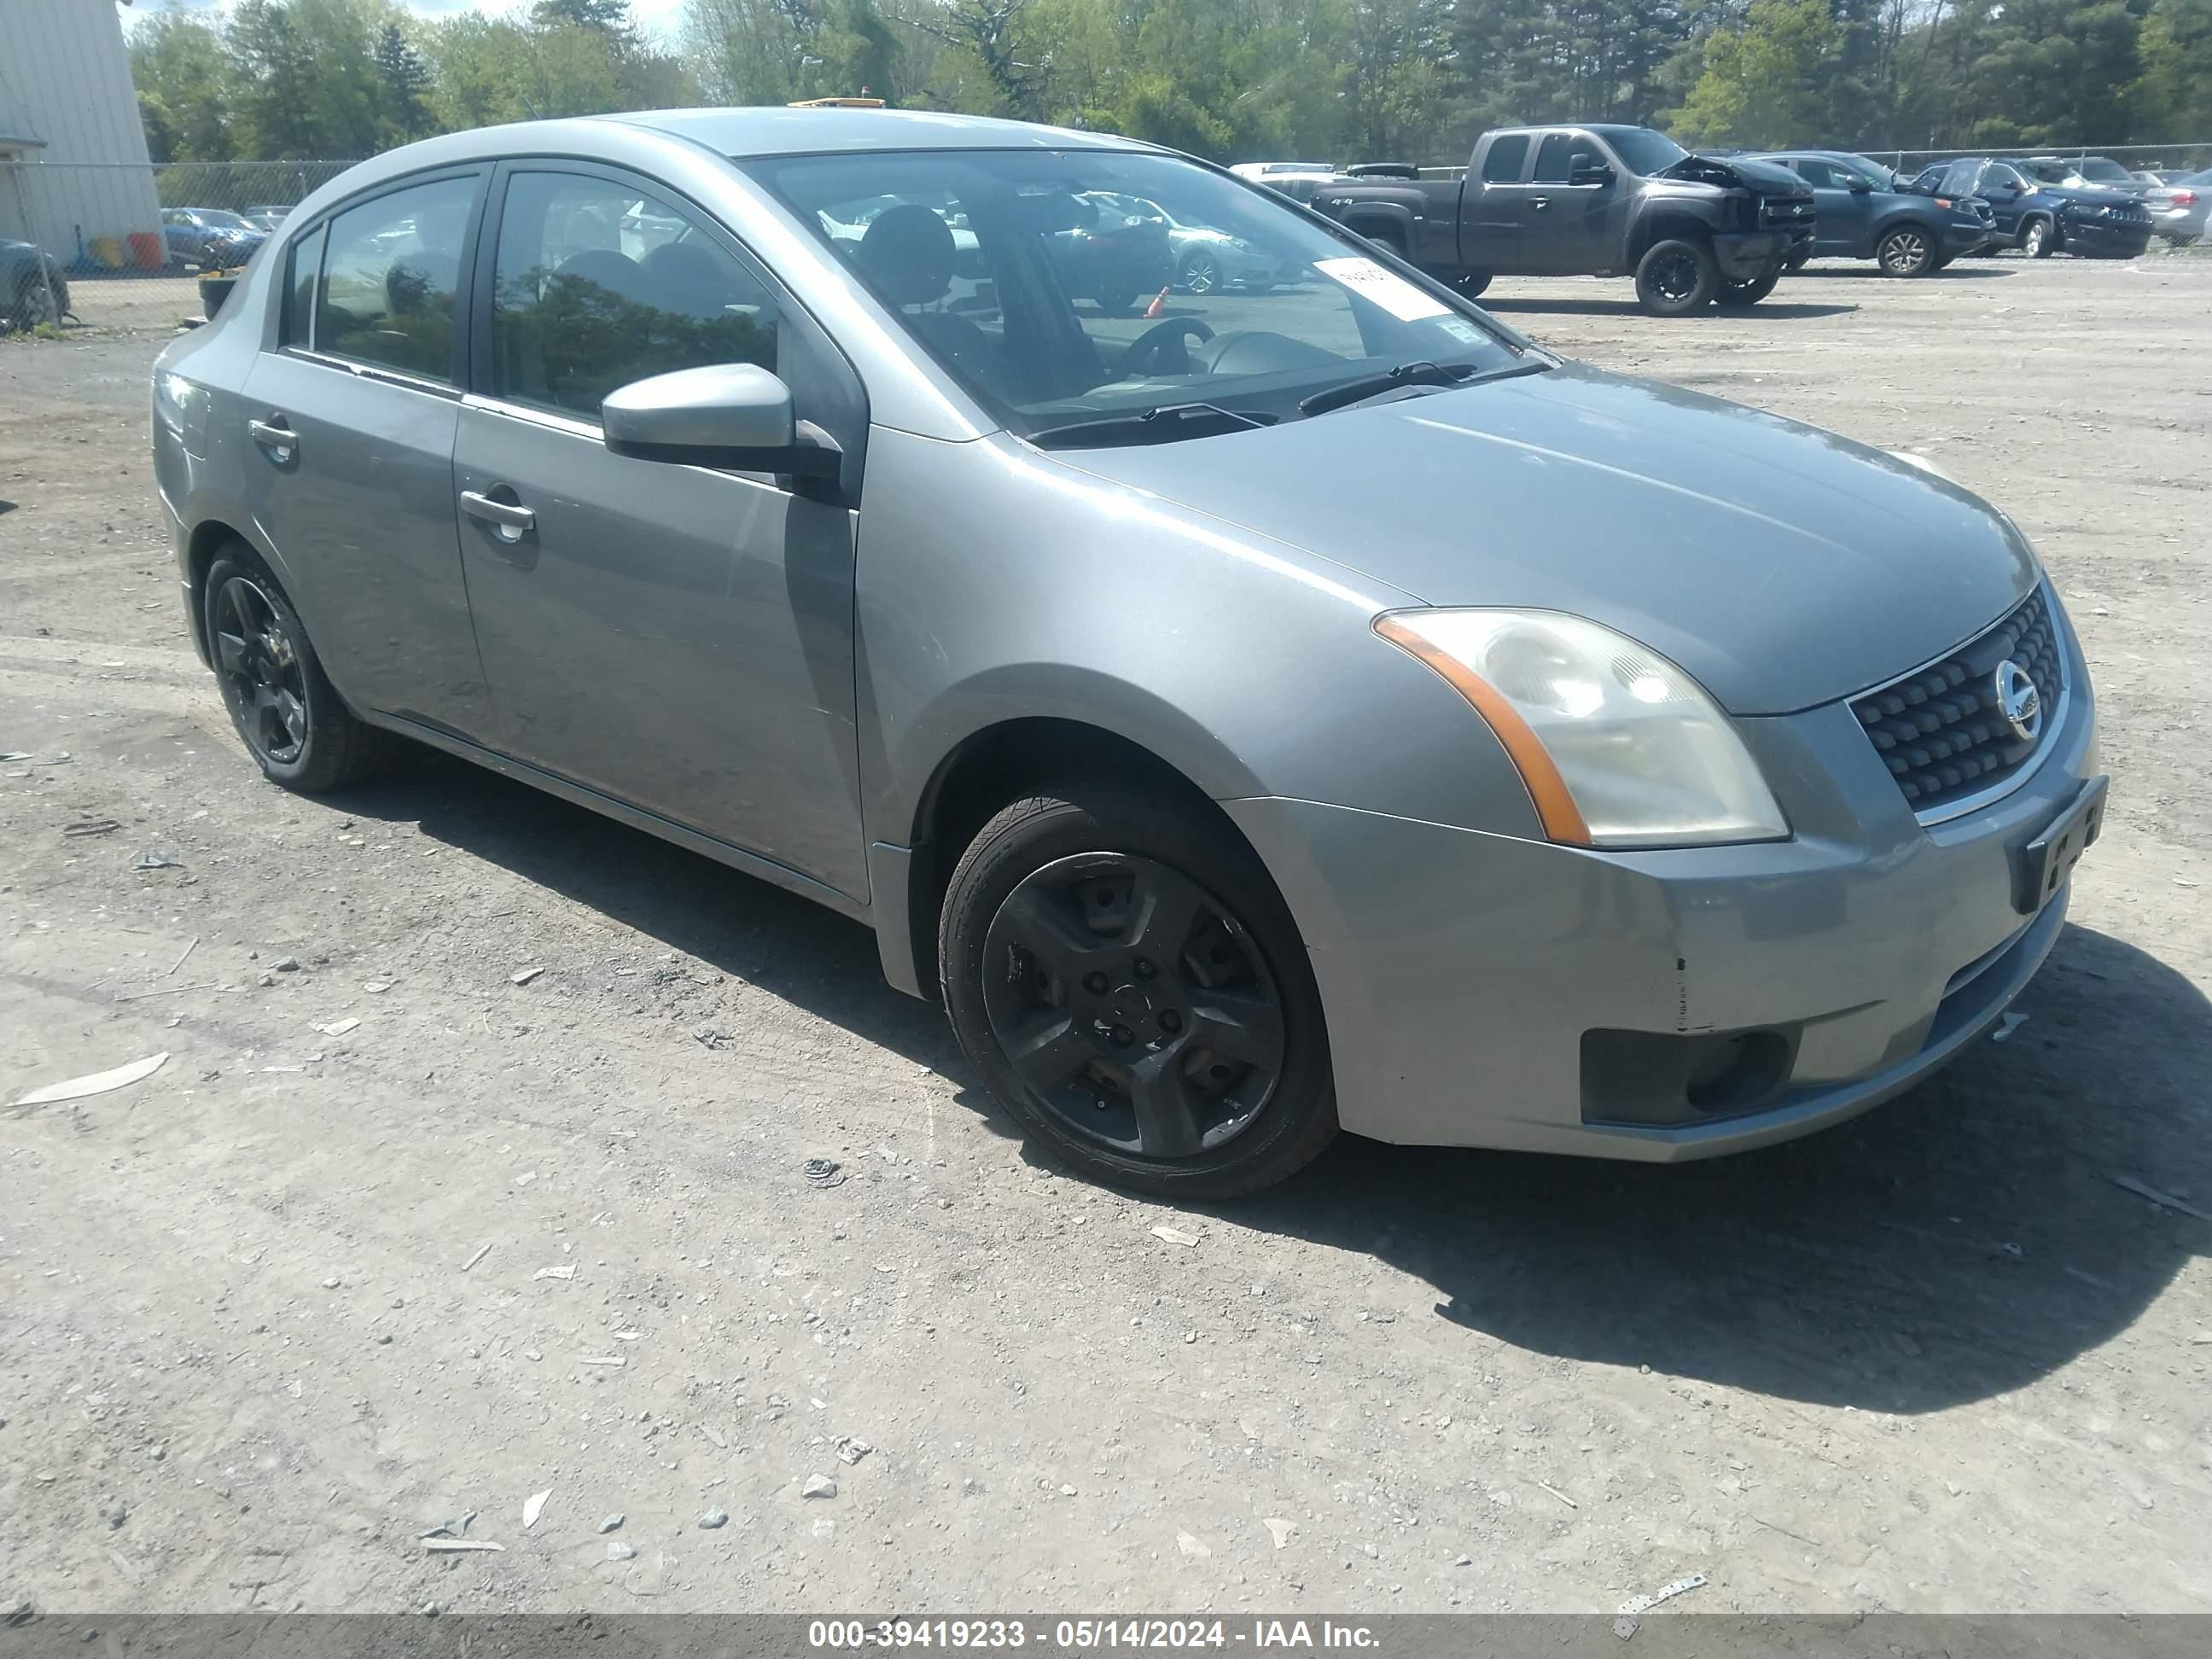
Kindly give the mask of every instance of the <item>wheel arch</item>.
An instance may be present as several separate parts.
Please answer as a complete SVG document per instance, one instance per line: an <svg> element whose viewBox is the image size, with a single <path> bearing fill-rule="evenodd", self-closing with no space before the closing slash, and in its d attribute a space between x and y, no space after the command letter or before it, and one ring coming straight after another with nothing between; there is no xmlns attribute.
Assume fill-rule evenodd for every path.
<svg viewBox="0 0 2212 1659"><path fill-rule="evenodd" d="M1345 228L1370 240L1380 242L1403 258L1412 258L1416 244L1412 209L1401 203L1384 200L1358 202L1338 211L1337 216Z"/></svg>
<svg viewBox="0 0 2212 1659"><path fill-rule="evenodd" d="M1657 242L1677 239L1710 243L1714 230L1711 225L1698 216L1676 210L1661 210L1640 218L1632 230L1627 253L1627 269L1632 273L1646 252Z"/></svg>
<svg viewBox="0 0 2212 1659"><path fill-rule="evenodd" d="M943 753L915 799L903 849L872 843L870 861L878 875L896 859L903 878L882 884L903 888L903 895L878 890L877 902L891 901L893 914L877 914L875 923L884 970L894 987L933 999L939 919L953 869L979 829L1002 807L1059 780L1109 778L1158 791L1213 823L1266 870L1266 862L1206 787L1153 745L1075 715L1054 713L1009 716L968 732Z"/></svg>

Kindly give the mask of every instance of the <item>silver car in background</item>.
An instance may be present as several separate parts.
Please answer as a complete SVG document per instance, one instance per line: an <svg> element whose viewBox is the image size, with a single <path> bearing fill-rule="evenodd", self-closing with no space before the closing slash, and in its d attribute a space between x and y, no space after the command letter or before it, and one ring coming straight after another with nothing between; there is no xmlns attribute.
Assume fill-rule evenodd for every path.
<svg viewBox="0 0 2212 1659"><path fill-rule="evenodd" d="M2002 514L1928 469L1766 413L1566 363L1353 234L1205 164L1119 138L963 118L834 110L708 110L529 124L434 138L359 165L297 207L214 321L167 349L154 374L154 454L191 634L261 771L295 790L337 788L372 771L398 735L467 757L812 898L872 927L890 983L940 1000L990 1096L1039 1144L1097 1177L1170 1195L1226 1196L1285 1177L1344 1128L1393 1140L1673 1160L1758 1146L1844 1119L1914 1085L1995 1022L2051 951L2104 804L2087 665L2036 554ZM1301 274L1292 290L1169 295L1127 316L1067 291L1054 241L1094 218L1097 192L1148 201Z"/></svg>

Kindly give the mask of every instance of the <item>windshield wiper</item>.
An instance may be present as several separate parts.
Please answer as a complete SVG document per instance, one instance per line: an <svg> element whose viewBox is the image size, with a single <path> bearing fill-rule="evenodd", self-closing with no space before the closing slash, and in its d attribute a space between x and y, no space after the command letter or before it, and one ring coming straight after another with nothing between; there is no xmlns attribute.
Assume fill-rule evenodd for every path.
<svg viewBox="0 0 2212 1659"><path fill-rule="evenodd" d="M1510 378L1546 370L1553 365L1545 361L1534 358L1485 373L1470 365L1441 365L1425 360L1403 364L1388 372L1358 379L1314 393L1299 402L1300 413L1309 416L1320 415L1404 388L1425 386L1448 387Z"/></svg>
<svg viewBox="0 0 2212 1659"><path fill-rule="evenodd" d="M1192 401L1155 407L1136 414L1107 416L1053 426L1030 434L1029 441L1042 447L1132 446L1273 425L1276 417L1232 410L1209 402Z"/></svg>

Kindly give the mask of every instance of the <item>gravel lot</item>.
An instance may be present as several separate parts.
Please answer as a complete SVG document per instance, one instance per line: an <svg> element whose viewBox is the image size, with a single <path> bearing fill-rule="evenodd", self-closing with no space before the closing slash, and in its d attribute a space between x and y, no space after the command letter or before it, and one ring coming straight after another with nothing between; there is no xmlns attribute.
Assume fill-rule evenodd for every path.
<svg viewBox="0 0 2212 1659"><path fill-rule="evenodd" d="M863 931L768 887L465 765L427 757L373 788L311 802L258 779L185 641L146 459L148 333L0 344L0 1600L51 1610L738 1609L1595 1610L1701 1572L1680 1610L2204 1610L2212 1601L2212 1224L2115 1185L2124 1176L2212 1212L2212 921L2207 527L2212 521L2212 259L1977 261L1912 284L1816 266L1749 314L1654 322L1617 283L1499 283L1497 310L1565 351L1930 455L2014 516L2057 573L2098 674L2114 805L2023 1026L1913 1095L1836 1133L1736 1161L1658 1170L1344 1143L1289 1188L1220 1212L1176 1212L1071 1182L1030 1158L976 1096L936 1012L884 987ZM76 1103L8 1107L27 1088L167 1051L151 1079ZM420 1534L469 1514L503 1553L428 1556ZM842 1185L811 1188L801 1164L841 1161Z"/></svg>

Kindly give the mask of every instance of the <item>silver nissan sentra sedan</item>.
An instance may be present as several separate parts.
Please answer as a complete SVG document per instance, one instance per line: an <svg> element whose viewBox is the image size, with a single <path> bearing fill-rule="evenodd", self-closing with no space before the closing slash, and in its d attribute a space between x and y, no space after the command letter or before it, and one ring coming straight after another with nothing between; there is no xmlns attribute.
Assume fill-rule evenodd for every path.
<svg viewBox="0 0 2212 1659"><path fill-rule="evenodd" d="M1996 1020L2053 946L2075 863L2101 824L2091 689L2078 644L2035 553L2002 514L1920 465L1753 410L1567 363L1365 241L1221 170L1133 141L967 118L875 111L707 110L527 124L428 140L352 168L290 214L212 322L169 347L155 372L153 441L192 636L263 772L310 792L359 779L403 736L467 757L801 893L872 927L892 985L943 1000L968 1059L1029 1135L1097 1177L1168 1194L1221 1197L1283 1179L1343 1128L1391 1140L1671 1160L1757 1146L1848 1118L1920 1080ZM1053 243L1089 225L1099 194L1133 197L1257 249L1295 279L1267 291L1072 297Z"/></svg>

